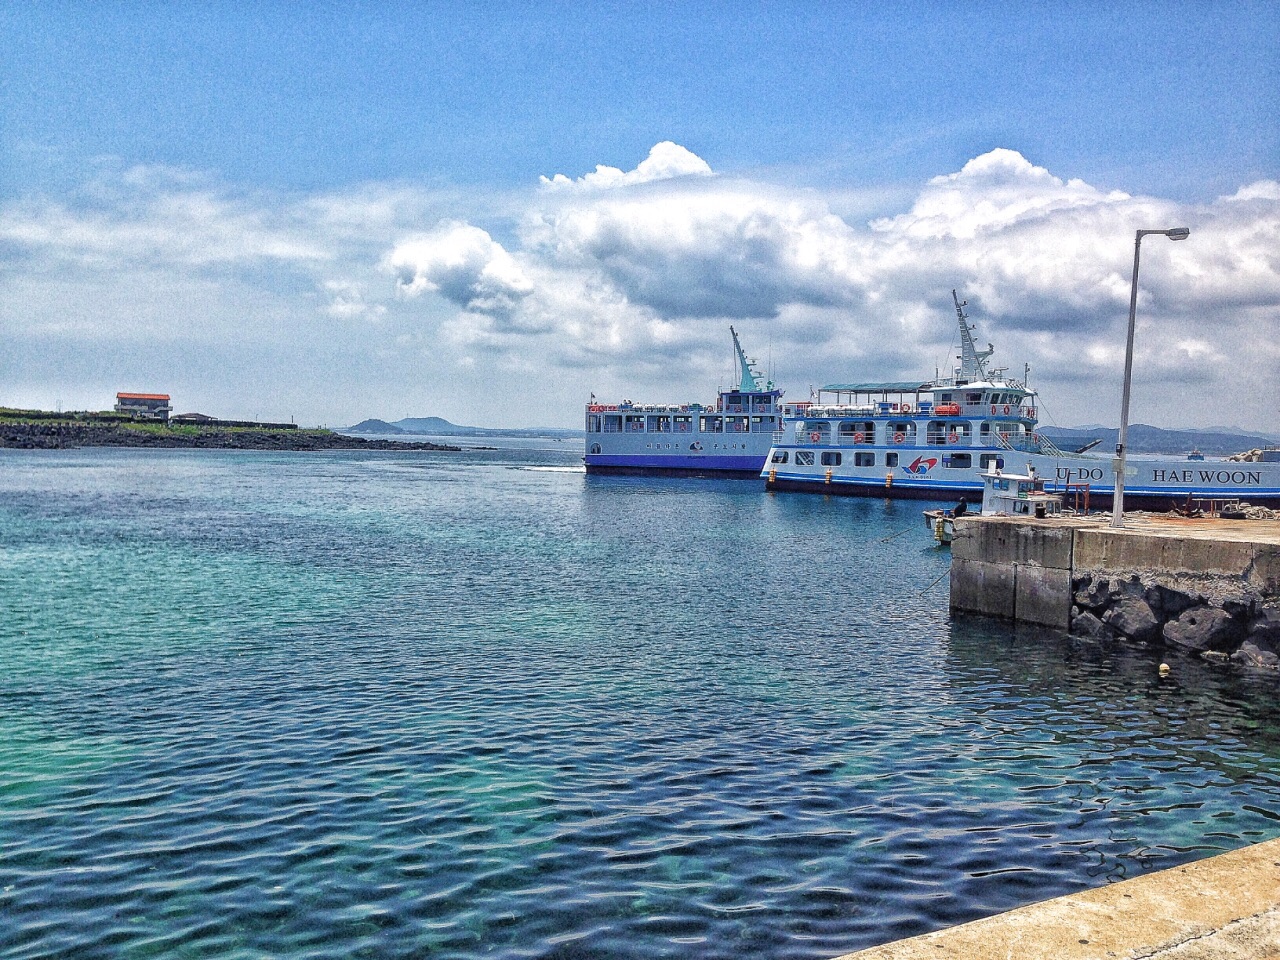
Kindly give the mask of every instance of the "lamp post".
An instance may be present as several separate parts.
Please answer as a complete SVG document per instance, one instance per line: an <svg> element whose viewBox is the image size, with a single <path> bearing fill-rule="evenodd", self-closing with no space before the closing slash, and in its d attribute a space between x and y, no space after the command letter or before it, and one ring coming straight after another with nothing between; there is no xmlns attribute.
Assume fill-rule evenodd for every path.
<svg viewBox="0 0 1280 960"><path fill-rule="evenodd" d="M1120 426L1114 466L1115 480L1111 526L1115 528L1123 528L1124 488L1132 370L1140 248L1143 236L1153 234L1163 234L1173 241L1185 240L1189 235L1189 228L1182 227L1163 230L1140 230L1136 231L1134 261L1127 337Z"/></svg>

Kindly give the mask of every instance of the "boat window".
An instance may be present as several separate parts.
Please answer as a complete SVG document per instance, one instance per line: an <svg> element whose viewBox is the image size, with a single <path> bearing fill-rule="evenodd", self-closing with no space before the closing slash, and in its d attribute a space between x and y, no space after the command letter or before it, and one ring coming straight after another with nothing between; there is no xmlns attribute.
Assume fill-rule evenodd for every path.
<svg viewBox="0 0 1280 960"><path fill-rule="evenodd" d="M591 445L590 452L592 454L601 454L601 445L598 443L594 443Z"/></svg>
<svg viewBox="0 0 1280 960"><path fill-rule="evenodd" d="M954 468L958 469L965 468L970 468L972 465L972 456L967 453L962 454L954 454L943 457L943 466L947 468Z"/></svg>
<svg viewBox="0 0 1280 960"><path fill-rule="evenodd" d="M983 396L982 392L971 392L966 394L966 402L970 404L978 404L982 402Z"/></svg>
<svg viewBox="0 0 1280 960"><path fill-rule="evenodd" d="M735 413L739 413L744 412L744 399L742 395L737 393L725 394L724 400L726 412Z"/></svg>
<svg viewBox="0 0 1280 960"><path fill-rule="evenodd" d="M605 415L603 432L615 433L613 432L622 432L622 415L612 414L614 415Z"/></svg>
<svg viewBox="0 0 1280 960"><path fill-rule="evenodd" d="M645 417L638 415L629 415L625 417L626 427L626 432L643 432L645 424Z"/></svg>
<svg viewBox="0 0 1280 960"><path fill-rule="evenodd" d="M772 456L772 462L784 464L788 462L789 455L788 451L782 450L784 451L775 451Z"/></svg>
<svg viewBox="0 0 1280 960"><path fill-rule="evenodd" d="M703 416L701 419L701 432L708 433L720 433L723 431L722 422L722 418L717 416Z"/></svg>
<svg viewBox="0 0 1280 960"><path fill-rule="evenodd" d="M743 416L731 416L724 418L725 426L725 432L730 433L743 433L748 432L749 417Z"/></svg>
<svg viewBox="0 0 1280 960"><path fill-rule="evenodd" d="M648 430L651 432L667 433L672 432L672 418L669 416L650 416L648 419Z"/></svg>
<svg viewBox="0 0 1280 960"><path fill-rule="evenodd" d="M821 456L821 463L825 466L839 466L842 462L842 453L834 451L824 451Z"/></svg>
<svg viewBox="0 0 1280 960"><path fill-rule="evenodd" d="M885 465L888 467L897 467L899 464L899 455L895 452L890 452L886 454L886 461Z"/></svg>
<svg viewBox="0 0 1280 960"><path fill-rule="evenodd" d="M678 416L673 419L674 432L687 433L692 431L692 417L688 416Z"/></svg>
<svg viewBox="0 0 1280 960"><path fill-rule="evenodd" d="M952 425L952 422L937 420L932 420L927 423L926 438L927 445L945 445L947 441L948 427Z"/></svg>
<svg viewBox="0 0 1280 960"><path fill-rule="evenodd" d="M894 421L887 424L887 440L895 444L914 444L916 440L916 424L912 421Z"/></svg>
<svg viewBox="0 0 1280 960"><path fill-rule="evenodd" d="M855 465L859 467L870 467L875 466L875 454L871 452L855 452Z"/></svg>
<svg viewBox="0 0 1280 960"><path fill-rule="evenodd" d="M775 418L771 416L757 416L752 418L751 432L772 432L774 428Z"/></svg>
<svg viewBox="0 0 1280 960"><path fill-rule="evenodd" d="M830 437L830 422L823 420L806 420L801 422L798 428L798 438L804 441L816 443L825 443Z"/></svg>
<svg viewBox="0 0 1280 960"><path fill-rule="evenodd" d="M840 443L845 444L871 444L875 442L875 423L871 421L856 421L846 420L839 423L838 432Z"/></svg>
<svg viewBox="0 0 1280 960"><path fill-rule="evenodd" d="M952 401L953 397L950 392L946 392L937 394L935 398L937 402L947 403Z"/></svg>
<svg viewBox="0 0 1280 960"><path fill-rule="evenodd" d="M795 464L798 466L811 466L814 462L814 455L812 451L796 451Z"/></svg>
<svg viewBox="0 0 1280 960"><path fill-rule="evenodd" d="M985 470L990 470L994 467L999 469L1003 469L1004 465L1003 457L996 454L985 454L980 457L980 467Z"/></svg>
<svg viewBox="0 0 1280 960"><path fill-rule="evenodd" d="M588 417L587 432L600 432L601 419L599 415L589 415Z"/></svg>

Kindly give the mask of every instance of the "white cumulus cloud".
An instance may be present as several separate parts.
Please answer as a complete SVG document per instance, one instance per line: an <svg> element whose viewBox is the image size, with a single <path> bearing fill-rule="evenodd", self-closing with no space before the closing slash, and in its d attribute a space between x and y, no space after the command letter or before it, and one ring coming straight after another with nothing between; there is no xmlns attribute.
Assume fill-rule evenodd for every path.
<svg viewBox="0 0 1280 960"><path fill-rule="evenodd" d="M484 230L462 222L445 222L429 233L406 239L397 244L387 258L387 266L396 273L398 288L406 295L415 296L425 291L437 292L463 309L479 313L502 314L511 313L533 290L533 286L515 259Z"/></svg>
<svg viewBox="0 0 1280 960"><path fill-rule="evenodd" d="M557 174L550 178L544 176L539 179L545 189L607 189L691 176L712 176L712 169L704 160L684 147L669 141L663 141L653 147L645 160L641 161L634 170L625 172L618 168L604 165L597 165L596 170L577 179L572 179L562 174Z"/></svg>

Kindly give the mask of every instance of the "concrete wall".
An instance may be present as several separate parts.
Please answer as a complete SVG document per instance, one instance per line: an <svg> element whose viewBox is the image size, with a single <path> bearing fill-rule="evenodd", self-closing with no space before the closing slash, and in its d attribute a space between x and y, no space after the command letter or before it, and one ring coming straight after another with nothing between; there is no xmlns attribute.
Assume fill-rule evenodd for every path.
<svg viewBox="0 0 1280 960"><path fill-rule="evenodd" d="M957 518L950 583L952 608L1054 627L1065 630L1070 626L1074 542L1072 526L999 517Z"/></svg>

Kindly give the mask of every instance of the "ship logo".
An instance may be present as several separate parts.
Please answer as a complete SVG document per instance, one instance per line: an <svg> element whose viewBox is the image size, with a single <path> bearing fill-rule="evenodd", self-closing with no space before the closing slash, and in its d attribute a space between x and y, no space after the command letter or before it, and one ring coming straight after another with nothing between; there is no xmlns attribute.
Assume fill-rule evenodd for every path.
<svg viewBox="0 0 1280 960"><path fill-rule="evenodd" d="M912 463L902 468L909 474L920 476L925 474L937 464L937 458L931 458L917 457Z"/></svg>
<svg viewBox="0 0 1280 960"><path fill-rule="evenodd" d="M702 451L703 447L701 443L697 441L695 441L688 446L691 451L698 452Z"/></svg>

